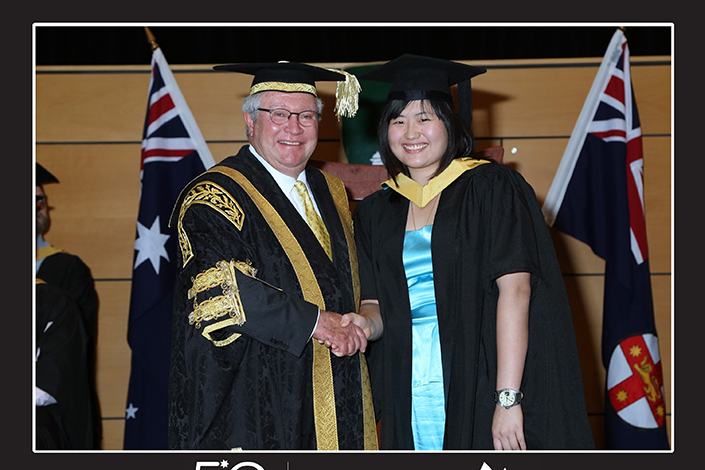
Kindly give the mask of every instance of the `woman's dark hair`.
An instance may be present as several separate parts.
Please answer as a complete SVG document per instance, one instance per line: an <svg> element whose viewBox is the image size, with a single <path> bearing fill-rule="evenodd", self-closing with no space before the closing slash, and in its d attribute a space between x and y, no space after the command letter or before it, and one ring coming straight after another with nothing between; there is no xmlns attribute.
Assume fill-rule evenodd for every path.
<svg viewBox="0 0 705 470"><path fill-rule="evenodd" d="M461 117L448 102L440 100L423 100L421 106L430 105L440 120L444 123L448 138L448 147L440 162L439 168L433 176L440 174L455 158L468 157L475 157L475 141L474 136L470 128ZM382 112L378 127L378 140L381 159L390 177L396 182L396 175L400 173L410 177L408 168L395 157L391 150L388 137L388 129L390 121L397 118L411 101L407 100L394 100L387 103Z"/></svg>

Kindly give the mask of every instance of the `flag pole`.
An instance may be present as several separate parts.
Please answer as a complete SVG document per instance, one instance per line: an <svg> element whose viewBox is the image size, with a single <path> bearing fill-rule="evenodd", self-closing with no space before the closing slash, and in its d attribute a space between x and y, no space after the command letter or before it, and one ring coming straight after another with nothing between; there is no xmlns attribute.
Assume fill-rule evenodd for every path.
<svg viewBox="0 0 705 470"><path fill-rule="evenodd" d="M160 47L159 46L154 35L153 35L151 31L148 27L144 27L148 42L150 43L152 52L153 51Z"/></svg>

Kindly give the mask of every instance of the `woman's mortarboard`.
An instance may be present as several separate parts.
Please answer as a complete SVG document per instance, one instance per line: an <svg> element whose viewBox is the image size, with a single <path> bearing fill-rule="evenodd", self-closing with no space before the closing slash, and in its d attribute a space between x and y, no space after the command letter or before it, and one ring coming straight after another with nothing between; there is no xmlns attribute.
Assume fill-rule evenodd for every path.
<svg viewBox="0 0 705 470"><path fill-rule="evenodd" d="M251 95L264 91L297 92L307 93L317 96L315 81L334 81L339 83L336 93L336 115L341 116L353 117L357 111L360 86L355 77L343 71L323 68L301 63L281 61L270 63L251 63L220 65L212 67L216 70L238 72L254 76L249 93Z"/></svg>
<svg viewBox="0 0 705 470"><path fill-rule="evenodd" d="M453 98L451 86L458 84L458 111L469 124L472 120L472 109L471 78L486 72L486 68L469 65L447 60L409 54L405 54L375 69L360 76L360 79L387 82L392 84L386 101L399 100L419 100L423 99L442 100L453 105Z"/></svg>

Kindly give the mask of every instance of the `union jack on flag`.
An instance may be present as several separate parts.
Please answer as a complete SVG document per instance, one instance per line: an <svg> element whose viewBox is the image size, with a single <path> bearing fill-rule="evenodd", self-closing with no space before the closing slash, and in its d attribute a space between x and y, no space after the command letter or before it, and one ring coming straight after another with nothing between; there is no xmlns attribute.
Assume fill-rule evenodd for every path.
<svg viewBox="0 0 705 470"><path fill-rule="evenodd" d="M615 142L626 143L627 183L629 210L631 249L637 263L641 264L648 256L643 199L643 167L642 134L632 87L629 63L629 51L624 35L615 51L618 57L612 68L606 85L600 97L600 101L593 120L589 122L587 131L605 142Z"/></svg>
<svg viewBox="0 0 705 470"><path fill-rule="evenodd" d="M620 29L613 36L569 141L543 206L544 215L549 225L588 244L597 255L605 260L602 343L602 358L607 374L605 397L605 444L608 449L669 449L665 423L666 411L663 389L662 371L655 324L648 257L644 205L642 134L630 73L630 56L626 38Z"/></svg>
<svg viewBox="0 0 705 470"><path fill-rule="evenodd" d="M168 449L168 384L171 344L171 319L177 243L175 231L168 224L172 209L181 190L192 179L212 166L215 162L160 48L156 47L153 52L147 111L143 134L140 170L140 203L137 223L128 331L128 342L132 351L131 370L127 401L124 440L124 449L143 450Z"/></svg>

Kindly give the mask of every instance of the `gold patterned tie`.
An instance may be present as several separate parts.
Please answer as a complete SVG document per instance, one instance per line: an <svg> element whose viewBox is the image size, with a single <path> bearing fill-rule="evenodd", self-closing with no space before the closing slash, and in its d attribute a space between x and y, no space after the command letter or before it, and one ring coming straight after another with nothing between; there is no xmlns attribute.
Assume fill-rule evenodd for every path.
<svg viewBox="0 0 705 470"><path fill-rule="evenodd" d="M329 234L323 222L315 210L306 187L302 181L296 181L294 186L300 196L303 203L306 219L309 226L331 260L332 260L332 254Z"/></svg>

